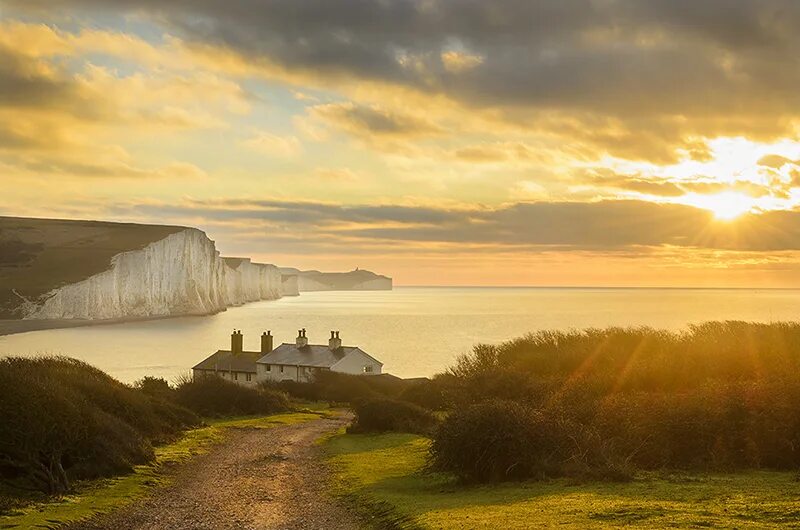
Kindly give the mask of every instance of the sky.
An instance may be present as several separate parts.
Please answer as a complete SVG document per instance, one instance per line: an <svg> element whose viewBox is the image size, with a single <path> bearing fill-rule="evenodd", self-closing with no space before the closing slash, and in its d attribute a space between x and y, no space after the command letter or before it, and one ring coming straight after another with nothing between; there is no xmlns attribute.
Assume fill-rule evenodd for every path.
<svg viewBox="0 0 800 530"><path fill-rule="evenodd" d="M251 0L0 0L0 215L93 219L196 226L206 231L223 253L281 265L328 270L366 268L394 277L396 285L456 285L800 287L800 23L800 2L793 0Z"/></svg>

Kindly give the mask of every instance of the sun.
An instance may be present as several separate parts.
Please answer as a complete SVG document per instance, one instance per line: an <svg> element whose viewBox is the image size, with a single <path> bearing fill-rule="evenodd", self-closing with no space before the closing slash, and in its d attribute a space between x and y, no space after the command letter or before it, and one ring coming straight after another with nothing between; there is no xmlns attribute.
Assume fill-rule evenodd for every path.
<svg viewBox="0 0 800 530"><path fill-rule="evenodd" d="M755 202L753 198L745 194L736 192L724 192L719 194L700 196L706 198L696 205L711 211L716 219L724 221L731 221L752 210Z"/></svg>
<svg viewBox="0 0 800 530"><path fill-rule="evenodd" d="M716 219L722 221L731 221L753 210L756 204L756 200L748 195L738 192L724 192L716 194L691 194L684 196L680 202L686 204L711 211Z"/></svg>

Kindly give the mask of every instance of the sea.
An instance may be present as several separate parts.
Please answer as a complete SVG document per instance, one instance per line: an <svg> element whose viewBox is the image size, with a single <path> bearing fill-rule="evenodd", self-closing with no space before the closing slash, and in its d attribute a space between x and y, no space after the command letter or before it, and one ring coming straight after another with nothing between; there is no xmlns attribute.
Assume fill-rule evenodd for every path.
<svg viewBox="0 0 800 530"><path fill-rule="evenodd" d="M148 374L173 380L218 349L229 349L231 331L242 329L245 349L259 350L259 334L269 329L275 337L275 344L294 342L298 329L305 328L310 343L327 344L331 329L339 331L344 345L358 346L384 363L384 371L403 377L430 376L444 370L479 343L495 344L540 330L616 326L646 326L675 330L710 320L740 320L764 322L800 320L800 289L692 289L471 287L396 287L393 291L307 292L300 296L247 304L215 315L174 318L31 332L0 337L0 356L63 355L78 358L100 368L123 382L132 382Z"/></svg>

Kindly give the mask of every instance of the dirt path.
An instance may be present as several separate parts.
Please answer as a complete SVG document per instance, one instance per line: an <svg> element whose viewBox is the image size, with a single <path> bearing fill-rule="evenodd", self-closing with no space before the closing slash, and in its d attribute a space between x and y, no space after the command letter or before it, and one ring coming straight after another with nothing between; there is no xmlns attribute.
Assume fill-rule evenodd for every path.
<svg viewBox="0 0 800 530"><path fill-rule="evenodd" d="M131 504L113 513L73 527L77 530L114 529L182 530L188 529L352 529L361 527L357 520L327 494L326 470L320 459L319 448L313 444L322 435L338 428L350 420L349 416L331 419L321 419L289 426L264 429L235 429L224 442L205 455L199 456L177 470L172 484L156 490L151 496Z"/></svg>

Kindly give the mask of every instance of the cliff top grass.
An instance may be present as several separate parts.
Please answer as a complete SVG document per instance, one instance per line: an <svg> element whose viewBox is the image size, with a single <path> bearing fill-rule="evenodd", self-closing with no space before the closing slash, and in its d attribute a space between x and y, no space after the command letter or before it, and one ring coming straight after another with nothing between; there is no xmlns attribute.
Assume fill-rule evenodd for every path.
<svg viewBox="0 0 800 530"><path fill-rule="evenodd" d="M335 476L334 491L359 510L375 527L432 528L594 528L625 527L648 528L685 528L708 527L741 528L775 528L787 525L800 525L800 510L796 504L800 486L793 472L751 472L732 474L641 474L629 483L576 482L564 479L541 482L508 483L486 486L463 486L446 474L424 472L429 442L426 438L409 434L358 435L341 434L327 440L325 445Z"/></svg>
<svg viewBox="0 0 800 530"><path fill-rule="evenodd" d="M133 473L110 479L85 481L76 485L75 492L56 500L49 500L43 496L32 496L27 502L8 499L0 489L0 506L6 513L0 516L0 528L51 528L82 520L97 514L108 512L146 495L151 488L168 484L170 477L169 470L197 455L205 453L214 445L224 440L227 430L234 428L269 428L277 426L294 424L319 418L321 413L310 412L293 412L264 416L256 416L210 420L207 426L186 432L177 442L155 448L156 457L153 463L134 467Z"/></svg>
<svg viewBox="0 0 800 530"><path fill-rule="evenodd" d="M19 314L12 312L22 301L12 290L29 299L34 299L60 286L80 281L108 269L113 256L122 252L140 249L171 234L181 231L183 227L104 222L6 217L0 216L0 319L21 318Z"/></svg>

